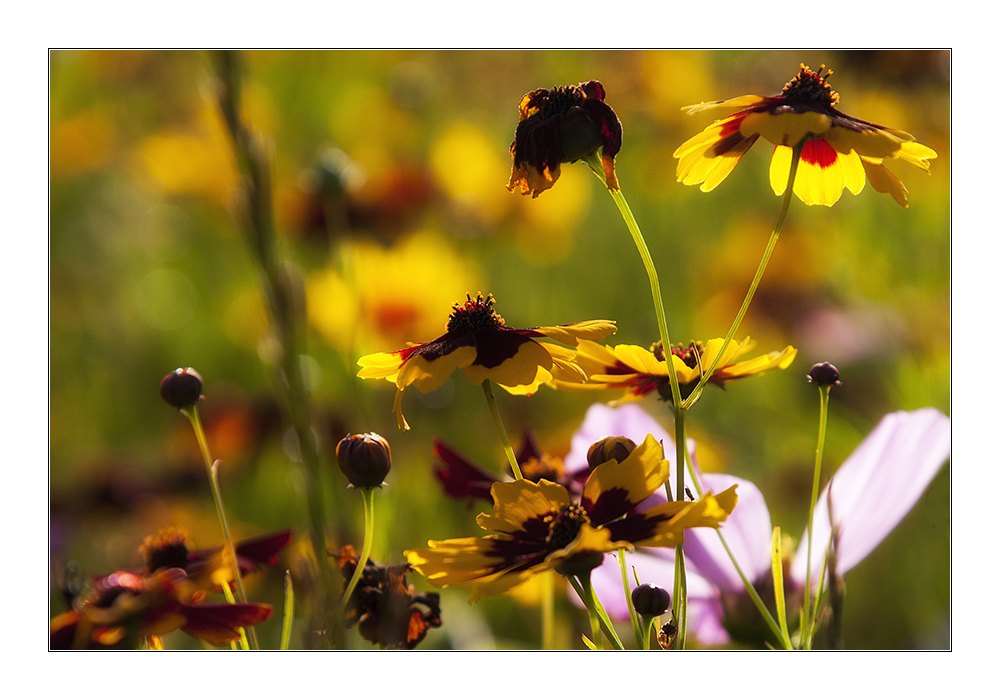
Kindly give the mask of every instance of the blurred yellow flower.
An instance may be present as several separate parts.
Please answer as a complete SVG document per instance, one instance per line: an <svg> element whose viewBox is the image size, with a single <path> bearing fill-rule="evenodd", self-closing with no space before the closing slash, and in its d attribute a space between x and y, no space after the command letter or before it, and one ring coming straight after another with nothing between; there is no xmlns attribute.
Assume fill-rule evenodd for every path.
<svg viewBox="0 0 1000 700"><path fill-rule="evenodd" d="M345 244L343 251L343 270L330 266L312 275L307 284L307 313L310 324L333 346L348 353L356 346L375 347L387 344L401 346L418 338L432 337L441 331L440 309L448 307L468 289L478 285L480 277L474 264L462 258L442 235L429 231L422 231L404 238L389 249L371 241Z"/></svg>
<svg viewBox="0 0 1000 700"><path fill-rule="evenodd" d="M826 80L833 72L821 75L824 65L815 73L803 64L799 74L787 83L779 95L771 97L748 95L726 100L696 104L683 108L691 114L711 109L727 108L739 110L728 117L717 121L679 147L673 154L678 159L677 180L687 185L701 184L701 191L709 192L725 179L746 151L762 136L775 145L770 168L770 183L776 195L784 194L792 162L793 147L803 145L792 191L805 203L832 206L840 197L845 186L855 195L862 190L867 179L878 192L889 193L900 206L907 206L906 187L882 163L887 159L900 159L929 173L929 160L938 157L935 151L917 142L909 133L854 118L835 109L839 97Z"/></svg>

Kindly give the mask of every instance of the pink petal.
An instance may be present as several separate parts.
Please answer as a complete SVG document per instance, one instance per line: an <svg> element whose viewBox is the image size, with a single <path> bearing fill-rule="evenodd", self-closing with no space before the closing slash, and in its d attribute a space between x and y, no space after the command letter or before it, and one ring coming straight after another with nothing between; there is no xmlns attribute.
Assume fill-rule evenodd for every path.
<svg viewBox="0 0 1000 700"><path fill-rule="evenodd" d="M886 416L846 460L820 495L814 516L812 579L815 586L820 573L824 553L831 535L831 518L828 505L832 501L833 519L840 527L838 573L842 575L858 563L881 543L913 507L950 455L950 419L936 409L926 408L911 412L899 411ZM803 585L805 580L808 534L804 533L791 570L792 578ZM832 487L832 498L828 499Z"/></svg>

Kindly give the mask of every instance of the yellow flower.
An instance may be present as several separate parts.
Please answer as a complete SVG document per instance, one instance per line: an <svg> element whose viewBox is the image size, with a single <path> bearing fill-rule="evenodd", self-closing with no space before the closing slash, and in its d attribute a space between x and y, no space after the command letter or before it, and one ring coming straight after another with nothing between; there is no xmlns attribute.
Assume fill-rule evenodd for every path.
<svg viewBox="0 0 1000 700"><path fill-rule="evenodd" d="M641 398L657 389L664 400L671 400L668 366L660 343L656 343L650 350L634 345L605 346L583 340L575 352L573 361L584 371L588 378L584 384L555 380L550 384L561 390L573 391L624 387L628 390L619 402ZM736 358L747 353L756 345L748 336L740 343L731 339L708 383L723 386L731 380L757 375L772 369L785 369L791 364L798 352L793 346L748 360L736 362ZM682 397L686 398L701 379L702 372L710 366L722 348L724 338L716 338L705 343L693 342L686 346L674 345L671 355Z"/></svg>
<svg viewBox="0 0 1000 700"><path fill-rule="evenodd" d="M579 367L569 361L570 351L550 344L536 342L533 338L546 337L574 347L582 340L601 340L616 331L613 321L598 320L551 327L509 328L493 308L494 297L479 294L475 300L468 295L465 305L455 304L444 334L432 341L389 353L376 353L364 356L358 362L362 369L357 376L363 378L384 378L398 386L393 408L400 430L409 429L401 410L401 399L405 389L412 385L424 393L438 389L455 370L462 369L471 382L478 384L490 379L513 394L530 395L542 384L557 379L568 381L584 381L585 377Z"/></svg>
<svg viewBox="0 0 1000 700"><path fill-rule="evenodd" d="M511 148L513 167L507 189L513 192L518 187L522 194L530 194L535 197L552 186L559 177L561 163L569 163L594 154L600 147L606 185L610 189L619 189L614 167L615 158L622 145L622 126L613 109L605 101L606 93L600 81L590 81L576 86L562 86L532 91L523 97L519 106L519 121Z"/></svg>
<svg viewBox="0 0 1000 700"><path fill-rule="evenodd" d="M725 179L748 149L762 136L775 146L770 168L770 183L776 195L784 194L790 170L793 147L801 143L803 147L792 190L804 203L832 206L840 197L845 186L855 195L862 190L867 179L878 192L889 193L900 206L907 206L906 187L882 163L887 159L900 159L929 173L929 160L938 157L934 150L916 142L911 134L852 117L834 108L840 98L827 82L832 70L821 76L824 65L815 73L803 64L799 74L787 83L780 94L772 97L746 95L728 100L702 103L683 108L690 114L717 108L737 109L735 113L714 123L679 147L673 154L678 159L677 180L687 185L701 184L701 191L709 192Z"/></svg>
<svg viewBox="0 0 1000 700"><path fill-rule="evenodd" d="M441 587L462 584L473 584L472 601L487 595L502 594L538 573L553 569L570 575L599 565L604 553L637 546L674 546L682 541L686 527L717 527L734 510L737 500L735 485L717 496L708 494L699 501L669 501L638 514L628 512L656 491L670 475L661 445L649 434L645 441L623 460L610 459L592 470L577 504L564 486L542 479L536 483L524 480L494 483L491 491L494 502L493 516L483 512L476 519L481 528L497 534L428 542L428 547L405 551L409 563L432 584Z"/></svg>

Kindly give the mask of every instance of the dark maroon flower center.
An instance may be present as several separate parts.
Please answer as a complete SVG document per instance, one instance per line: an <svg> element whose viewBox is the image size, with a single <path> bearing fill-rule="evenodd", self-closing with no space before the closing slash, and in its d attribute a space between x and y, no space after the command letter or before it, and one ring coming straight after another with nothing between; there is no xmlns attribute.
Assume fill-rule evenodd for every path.
<svg viewBox="0 0 1000 700"><path fill-rule="evenodd" d="M548 92L540 108L540 112L543 119L568 113L571 108L582 105L587 96L579 86L558 86Z"/></svg>
<svg viewBox="0 0 1000 700"><path fill-rule="evenodd" d="M780 96L786 104L809 104L824 107L831 107L839 102L839 94L834 91L827 81L834 71L828 70L822 75L826 65L821 65L818 71L811 71L805 64L800 64L800 73L785 85Z"/></svg>
<svg viewBox="0 0 1000 700"><path fill-rule="evenodd" d="M522 474L525 479L536 483L543 478L550 481L558 483L562 477L563 471L562 461L555 457L544 455L541 457L532 457L520 464Z"/></svg>
<svg viewBox="0 0 1000 700"><path fill-rule="evenodd" d="M140 550L149 571L153 572L161 568L186 568L189 562L189 550L186 532L171 528L166 530L162 530L154 537L147 537Z"/></svg>
<svg viewBox="0 0 1000 700"><path fill-rule="evenodd" d="M565 548L576 538L583 524L591 522L587 512L578 504L571 504L564 507L562 511L551 513L544 518L549 530L545 542L554 550Z"/></svg>
<svg viewBox="0 0 1000 700"><path fill-rule="evenodd" d="M504 320L493 308L495 301L490 293L485 299L480 292L474 300L467 293L467 302L463 305L455 304L447 325L447 332L456 332L466 330L475 330L483 328L499 328L504 326Z"/></svg>
<svg viewBox="0 0 1000 700"><path fill-rule="evenodd" d="M685 365L692 369L698 369L700 360L703 355L703 345L699 342L695 341L686 346L679 344L672 346L671 354L678 357L683 361ZM666 359L663 349L662 343L658 341L651 346L651 351L658 361L663 361Z"/></svg>

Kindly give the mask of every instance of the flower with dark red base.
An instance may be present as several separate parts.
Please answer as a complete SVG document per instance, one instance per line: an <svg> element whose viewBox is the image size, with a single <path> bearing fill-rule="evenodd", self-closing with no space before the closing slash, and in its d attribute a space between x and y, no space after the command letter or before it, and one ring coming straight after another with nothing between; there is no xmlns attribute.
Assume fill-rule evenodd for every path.
<svg viewBox="0 0 1000 700"><path fill-rule="evenodd" d="M146 564L145 574L151 574L162 568L181 568L190 576L196 576L209 567L214 568L213 578L217 579L222 560L222 546L195 550L191 550L187 531L182 528L167 528L145 539L140 551ZM241 576L258 571L265 565L275 565L279 563L277 553L290 542L293 528L286 529L233 543ZM231 573L227 581L234 580Z"/></svg>
<svg viewBox="0 0 1000 700"><path fill-rule="evenodd" d="M365 564L359 581L347 603L344 622L348 628L357 624L362 638L388 649L413 649L424 639L429 629L441 627L439 595L435 593L416 595L414 587L407 584L405 576L412 568L407 564L383 566L369 558ZM358 557L351 545L345 545L338 554L332 549L329 554L334 557L345 581L352 580L358 564Z"/></svg>
<svg viewBox="0 0 1000 700"><path fill-rule="evenodd" d="M619 189L614 169L615 158L622 145L622 126L615 112L605 101L606 94L601 82L590 81L574 86L561 86L550 89L538 89L524 96L519 105L519 121L511 148L513 166L507 189L513 191L519 187L522 194L530 194L534 197L552 186L559 177L561 164L573 162L594 154L600 148L605 180L609 189Z"/></svg>
<svg viewBox="0 0 1000 700"><path fill-rule="evenodd" d="M816 73L803 64L799 74L785 85L781 93L772 97L746 95L728 100L702 103L683 108L691 114L711 109L729 108L739 111L714 123L679 147L673 154L678 159L677 180L687 185L701 184L701 191L709 192L725 179L749 148L762 136L775 146L770 168L770 182L775 194L782 195L787 187L794 147L800 145L802 149L792 190L804 203L832 206L840 197L845 186L854 194L859 194L868 179L876 191L890 194L899 205L907 207L906 186L883 165L886 160L899 159L929 173L929 160L938 157L934 150L916 142L911 134L852 117L834 108L840 99L827 82L832 70L823 74L824 65Z"/></svg>
<svg viewBox="0 0 1000 700"><path fill-rule="evenodd" d="M180 568L164 568L151 575L141 576L131 572L119 571L95 581L93 591L73 609L55 617L50 624L50 649L136 649L143 639L161 635L179 629L191 636L214 645L223 645L240 638L240 628L260 623L269 618L272 606L258 603L234 604L205 602L206 594L205 587L211 583L202 577L191 578Z"/></svg>
<svg viewBox="0 0 1000 700"><path fill-rule="evenodd" d="M599 565L604 553L634 546L671 547L683 541L687 527L716 527L732 512L737 500L734 486L716 496L708 494L696 502L674 500L638 514L629 512L660 488L669 474L669 464L663 457L663 448L651 435L622 462L611 459L591 470L579 501L575 501L565 487L542 478L536 483L524 479L513 482L499 482L492 485L493 515L481 513L476 520L480 527L497 534L429 542L427 547L406 551L408 562L432 584L442 587L459 584L473 584L472 601L486 595L500 595L536 574L552 569L571 576Z"/></svg>
<svg viewBox="0 0 1000 700"><path fill-rule="evenodd" d="M592 389L624 388L628 391L618 402L642 398L656 390L664 400L672 400L667 359L660 343L656 343L650 350L635 345L603 346L596 343L584 341L578 346L574 360L588 376L587 382L579 384L558 381L552 382L556 388L566 391L576 391ZM674 345L670 357L673 362L682 398L686 398L701 379L702 372L710 366L721 351L722 355L708 383L723 387L730 381L760 374L772 369L786 369L796 357L797 350L791 346L752 359L737 361L738 357L750 351L757 344L748 337L741 342L731 340L723 352L723 338L712 339L705 343L693 342L688 345Z"/></svg>
<svg viewBox="0 0 1000 700"><path fill-rule="evenodd" d="M400 409L403 390L412 385L424 393L438 389L456 369L462 369L470 381L478 385L490 379L512 394L531 395L542 384L555 378L582 381L586 379L579 367L568 361L570 351L550 344L537 342L534 338L548 338L575 347L581 339L600 340L617 331L612 321L598 320L551 327L510 328L495 310L493 297L479 294L475 300L468 295L465 305L455 304L444 334L435 340L389 353L376 353L361 357L358 363L362 368L357 376L363 378L384 378L398 386L393 407L400 430L410 429Z"/></svg>

